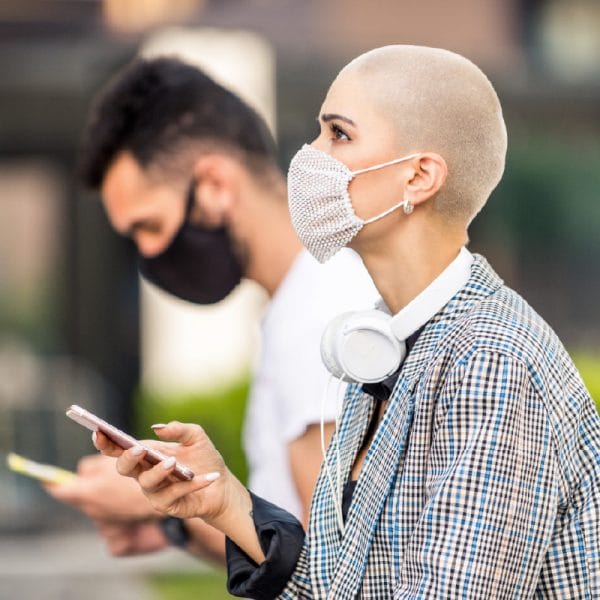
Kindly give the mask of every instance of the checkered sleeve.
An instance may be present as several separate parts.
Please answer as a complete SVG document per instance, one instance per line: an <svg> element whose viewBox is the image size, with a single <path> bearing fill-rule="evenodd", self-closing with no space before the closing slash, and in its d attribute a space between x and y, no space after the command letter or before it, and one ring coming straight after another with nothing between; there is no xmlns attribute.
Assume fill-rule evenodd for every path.
<svg viewBox="0 0 600 600"><path fill-rule="evenodd" d="M551 540L557 507L557 467L550 423L543 403L532 385L527 365L516 358L499 353L479 351L451 371L438 395L431 448L424 480L425 501L420 518L403 556L394 596L394 600L424 598L464 599L533 597L545 555Z"/></svg>

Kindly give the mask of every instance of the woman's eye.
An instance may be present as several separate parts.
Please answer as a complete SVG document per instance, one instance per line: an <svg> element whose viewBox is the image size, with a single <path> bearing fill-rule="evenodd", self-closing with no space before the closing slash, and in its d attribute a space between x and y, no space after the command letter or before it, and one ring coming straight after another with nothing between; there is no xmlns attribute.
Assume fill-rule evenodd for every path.
<svg viewBox="0 0 600 600"><path fill-rule="evenodd" d="M336 140L343 141L349 141L350 139L348 135L346 134L344 130L334 123L332 124L331 125L331 130Z"/></svg>

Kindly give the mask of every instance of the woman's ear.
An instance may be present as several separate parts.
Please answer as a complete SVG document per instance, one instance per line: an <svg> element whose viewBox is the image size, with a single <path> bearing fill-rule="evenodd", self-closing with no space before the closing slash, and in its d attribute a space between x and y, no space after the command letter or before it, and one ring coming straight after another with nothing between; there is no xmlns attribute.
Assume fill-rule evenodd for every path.
<svg viewBox="0 0 600 600"><path fill-rule="evenodd" d="M192 212L192 220L200 220L204 225L217 227L226 224L229 220L231 211L237 197L238 181L235 168L230 158L220 154L211 154L203 156L196 161L193 169L195 182L195 206Z"/></svg>
<svg viewBox="0 0 600 600"><path fill-rule="evenodd" d="M445 160L437 153L426 152L418 155L410 163L414 170L412 176L405 185L405 199L410 201L415 206L426 202L437 194L444 184L447 178L448 170Z"/></svg>

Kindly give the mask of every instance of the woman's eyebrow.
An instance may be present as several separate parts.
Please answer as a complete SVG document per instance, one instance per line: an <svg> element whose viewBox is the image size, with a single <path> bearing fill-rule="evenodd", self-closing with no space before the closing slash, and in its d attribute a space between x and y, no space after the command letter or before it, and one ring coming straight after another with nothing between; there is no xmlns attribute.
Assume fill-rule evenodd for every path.
<svg viewBox="0 0 600 600"><path fill-rule="evenodd" d="M339 114L333 113L327 113L320 116L320 120L325 123L334 120L340 120L351 125L355 127L356 125L352 120Z"/></svg>

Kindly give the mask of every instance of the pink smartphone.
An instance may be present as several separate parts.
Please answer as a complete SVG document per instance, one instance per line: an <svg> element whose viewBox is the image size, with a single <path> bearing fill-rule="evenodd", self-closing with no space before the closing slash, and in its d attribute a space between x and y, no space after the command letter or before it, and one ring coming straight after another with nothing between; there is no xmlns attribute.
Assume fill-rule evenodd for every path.
<svg viewBox="0 0 600 600"><path fill-rule="evenodd" d="M145 450L144 460L153 465L158 464L169 457L162 453L143 444L134 438L86 410L77 405L71 405L66 412L67 416L81 425L92 431L100 431L121 448L126 449L130 448L135 445L142 446ZM177 462L172 474L179 479L185 481L193 479L194 475L193 471L189 468Z"/></svg>

